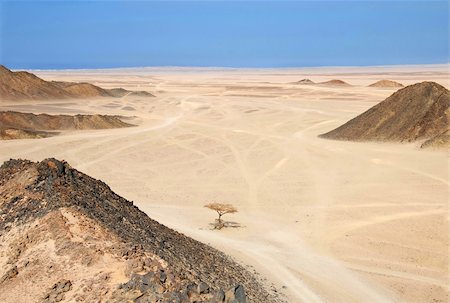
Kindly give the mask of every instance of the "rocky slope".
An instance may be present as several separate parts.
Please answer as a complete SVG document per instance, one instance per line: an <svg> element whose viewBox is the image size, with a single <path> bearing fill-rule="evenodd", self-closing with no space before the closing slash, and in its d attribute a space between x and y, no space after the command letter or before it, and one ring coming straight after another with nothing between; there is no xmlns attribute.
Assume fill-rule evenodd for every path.
<svg viewBox="0 0 450 303"><path fill-rule="evenodd" d="M418 140L426 140L434 137L446 132L449 128L449 114L450 96L449 92L445 87L433 82L424 82L411 85L399 90L383 101L341 126L325 134L320 135L320 137L340 140L359 141L385 141L410 142Z"/></svg>
<svg viewBox="0 0 450 303"><path fill-rule="evenodd" d="M67 163L52 159L48 159L37 163L25 160L10 160L0 166L0 302L57 302L61 301L112 302L277 302L276 298L269 294L249 272L218 251L168 228L151 219L130 202L112 192L107 185L72 168Z"/></svg>
<svg viewBox="0 0 450 303"><path fill-rule="evenodd" d="M404 85L398 82L390 80L380 80L376 82L369 85L369 87L378 87L391 88L400 87L404 87Z"/></svg>
<svg viewBox="0 0 450 303"><path fill-rule="evenodd" d="M58 115L38 114L7 111L5 112L0 112L0 139L42 138L58 134L55 132L48 132L48 130L75 130L98 129L103 129L129 127L133 125L123 122L118 116L98 115L77 115L73 116L67 115Z"/></svg>
<svg viewBox="0 0 450 303"><path fill-rule="evenodd" d="M122 97L126 95L135 95L143 97L152 97L152 94L144 91L129 91L121 88L115 89L104 89L94 85L87 83L61 82L55 81L46 81L30 73L22 71L14 72L8 69L4 66L0 64L0 100L23 100L54 99L79 98L106 97Z"/></svg>
<svg viewBox="0 0 450 303"><path fill-rule="evenodd" d="M449 150L450 148L450 130L446 130L446 131L431 138L425 141L421 146L421 148L430 149L445 149Z"/></svg>

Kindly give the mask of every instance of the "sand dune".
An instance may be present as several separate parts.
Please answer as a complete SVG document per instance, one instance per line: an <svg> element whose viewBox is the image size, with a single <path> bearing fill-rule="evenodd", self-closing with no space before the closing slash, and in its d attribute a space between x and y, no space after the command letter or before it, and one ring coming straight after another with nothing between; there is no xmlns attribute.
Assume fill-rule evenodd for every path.
<svg viewBox="0 0 450 303"><path fill-rule="evenodd" d="M90 114L130 115L125 107L133 107L137 127L69 133L38 140L0 141L0 161L12 158L29 158L33 160L55 157L69 161L74 167L106 182L114 191L135 203L153 218L196 239L222 250L266 280L269 288L274 289L289 302L415 302L447 302L448 256L448 157L445 152L419 148L416 143L369 142L365 143L325 140L317 137L369 109L395 92L396 88L371 88L366 86L379 79L391 79L407 85L424 81L433 81L449 88L448 66L430 66L248 70L168 69L158 68L88 71L40 71L35 73L45 79L101 84L105 88L122 87L160 92L157 97L145 100L134 96L87 101L1 102L1 110L24 110L57 114L77 113ZM208 228L215 216L202 206L207 202L218 200L234 204L240 212L227 218L243 227L213 231ZM305 77L317 82L341 78L354 86L296 85L292 83ZM229 96L240 89L241 96Z"/></svg>

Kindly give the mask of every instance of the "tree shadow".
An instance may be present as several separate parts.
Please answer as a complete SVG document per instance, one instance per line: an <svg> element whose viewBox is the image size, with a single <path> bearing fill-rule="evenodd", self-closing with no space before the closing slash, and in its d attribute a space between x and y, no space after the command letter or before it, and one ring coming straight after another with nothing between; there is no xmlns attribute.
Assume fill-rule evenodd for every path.
<svg viewBox="0 0 450 303"><path fill-rule="evenodd" d="M223 228L240 228L245 227L240 224L240 223L232 221L227 221L221 220L221 223L217 218L214 223L210 223L209 226L211 226L211 229L215 229L219 230Z"/></svg>

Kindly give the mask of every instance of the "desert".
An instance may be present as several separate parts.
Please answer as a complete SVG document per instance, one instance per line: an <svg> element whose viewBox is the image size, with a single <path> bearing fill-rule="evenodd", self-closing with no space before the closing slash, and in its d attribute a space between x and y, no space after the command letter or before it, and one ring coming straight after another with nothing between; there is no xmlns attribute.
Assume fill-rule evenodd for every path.
<svg viewBox="0 0 450 303"><path fill-rule="evenodd" d="M432 124L440 130L426 136L413 136L413 125L406 137L395 140L364 140L357 142L320 137L370 109L402 89L424 82L434 82L445 95L450 86L448 64L433 65L257 69L253 68L179 68L163 67L81 70L28 70L47 83L89 83L106 91L120 87L130 92L147 92L153 95L124 93L120 96L83 94L75 97L59 86L52 98L1 98L0 111L73 117L77 115L117 117L133 126L105 129L59 128L56 136L0 141L0 163L14 158L36 161L52 158L66 161L74 169L106 183L114 192L130 201L152 219L231 257L233 261L254 276L257 285L261 284L274 301L299 302L448 302L448 286L448 120L440 114L442 123ZM215 215L202 206L213 201L233 204L239 212L225 216L226 220L237 223L235 228L211 229ZM78 216L80 221L92 220L66 209L45 220L58 220L62 217ZM406 86L391 85L369 86L380 80L394 81ZM63 279L61 289L72 289L64 295L68 299L77 285L69 286ZM247 287L250 296L257 297L259 293ZM223 284L224 291L239 283ZM7 267L2 266L0 277L6 274ZM7 262L4 252L0 257L2 264ZM438 113L446 112L443 102ZM408 111L406 119L415 114ZM124 277L113 277L123 282Z"/></svg>

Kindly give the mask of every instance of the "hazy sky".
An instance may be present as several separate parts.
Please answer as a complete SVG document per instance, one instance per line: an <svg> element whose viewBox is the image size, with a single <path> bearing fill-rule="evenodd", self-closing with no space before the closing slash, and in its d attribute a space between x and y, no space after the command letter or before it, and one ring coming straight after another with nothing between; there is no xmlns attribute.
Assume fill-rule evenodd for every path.
<svg viewBox="0 0 450 303"><path fill-rule="evenodd" d="M218 66L241 67L282 67L348 65L370 65L440 63L448 63L448 1L433 2L429 1L293 1L289 2L271 1L232 2L206 1L201 2L135 1L8 1L0 0L0 62L12 68L85 68L143 66Z"/></svg>

